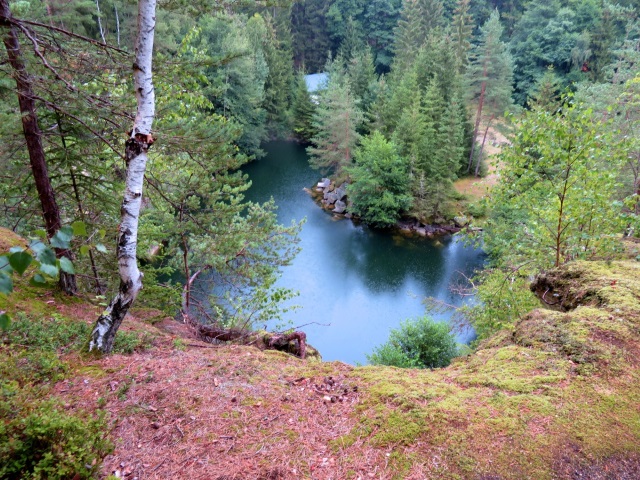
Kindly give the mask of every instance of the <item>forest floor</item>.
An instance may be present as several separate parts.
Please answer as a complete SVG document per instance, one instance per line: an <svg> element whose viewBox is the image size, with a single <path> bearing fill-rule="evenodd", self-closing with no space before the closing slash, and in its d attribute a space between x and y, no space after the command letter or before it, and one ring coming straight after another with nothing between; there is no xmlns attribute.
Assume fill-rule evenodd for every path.
<svg viewBox="0 0 640 480"><path fill-rule="evenodd" d="M55 353L66 366L61 377L43 379L43 372L33 373L32 356L37 354L36 339L56 325L82 325L85 333L103 308L17 281L15 293L0 299L0 310L8 310L15 318L14 328L0 336L0 377L17 381L26 400L37 404L43 393L65 413L89 418L106 411L107 435L115 447L101 465L100 478L244 480L257 479L465 479L480 480L523 479L640 479L640 261L577 263L552 273L539 282L547 296L567 306L567 312L538 309L480 346L474 354L455 360L449 368L433 370L405 370L388 367L354 367L338 362L308 362L282 353L235 345L217 346L199 341L188 327L151 310L137 309L125 320L119 336L130 345L129 352L97 357L63 345Z"/></svg>
<svg viewBox="0 0 640 480"><path fill-rule="evenodd" d="M509 145L509 141L504 134L499 131L495 128L491 127L488 132L486 145L484 149L485 156L487 160L487 174L483 177L476 177L472 176L459 179L454 183L454 187L458 193L466 195L471 203L478 201L485 197L490 189L497 184L499 176L499 167L497 163L496 157L505 145ZM482 142L481 136L477 141Z"/></svg>

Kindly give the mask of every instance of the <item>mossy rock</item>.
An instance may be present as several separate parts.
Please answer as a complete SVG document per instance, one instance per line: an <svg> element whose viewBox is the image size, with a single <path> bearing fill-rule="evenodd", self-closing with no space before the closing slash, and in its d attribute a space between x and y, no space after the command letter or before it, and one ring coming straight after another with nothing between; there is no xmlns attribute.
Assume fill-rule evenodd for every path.
<svg viewBox="0 0 640 480"><path fill-rule="evenodd" d="M574 309L580 306L599 306L636 312L640 309L640 263L627 261L605 262L594 262L581 261L572 263L537 276L530 289L548 305L557 309L566 311Z"/></svg>

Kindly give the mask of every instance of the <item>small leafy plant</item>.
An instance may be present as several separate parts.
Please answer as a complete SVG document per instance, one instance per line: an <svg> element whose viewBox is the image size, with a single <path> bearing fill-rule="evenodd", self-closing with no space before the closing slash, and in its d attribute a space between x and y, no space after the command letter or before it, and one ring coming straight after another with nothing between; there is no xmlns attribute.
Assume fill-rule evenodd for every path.
<svg viewBox="0 0 640 480"><path fill-rule="evenodd" d="M446 323L436 322L428 317L424 316L414 320L409 320L401 323L400 329L392 329L388 341L382 345L375 348L372 354L367 356L368 361L374 365L385 365L403 368L436 368L448 366L453 358L459 355L458 345L450 331L450 327Z"/></svg>
<svg viewBox="0 0 640 480"><path fill-rule="evenodd" d="M56 280L61 272L75 275L74 264L66 257L56 258L55 249L61 249L65 250L71 248L71 241L75 236L86 237L87 233L85 223L78 221L70 225L63 227L47 240L47 234L43 229L35 232L36 237L30 240L28 248L18 246L12 247L8 253L0 256L0 294L9 295L13 290L13 275L23 276L30 266L35 266L35 270L29 282L34 286L43 286L52 280ZM80 247L80 255L86 255L91 248L103 253L107 251L105 246L99 243L95 244L86 243ZM0 310L0 329L7 330L11 320L6 312ZM100 237L104 237L104 231L99 231Z"/></svg>

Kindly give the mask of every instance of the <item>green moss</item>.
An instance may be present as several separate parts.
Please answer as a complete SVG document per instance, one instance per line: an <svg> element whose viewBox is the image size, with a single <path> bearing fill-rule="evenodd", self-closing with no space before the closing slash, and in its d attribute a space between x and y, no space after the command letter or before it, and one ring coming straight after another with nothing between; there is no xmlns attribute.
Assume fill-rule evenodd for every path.
<svg viewBox="0 0 640 480"><path fill-rule="evenodd" d="M549 387L566 379L571 371L571 365L569 361L558 358L553 353L524 348L514 345L496 350L484 350L479 352L469 360L467 372L456 377L456 381L468 386L487 386L522 393L528 393L543 387Z"/></svg>
<svg viewBox="0 0 640 480"><path fill-rule="evenodd" d="M378 432L374 434L371 440L374 445L382 447L392 445L408 445L414 442L423 431L425 426L423 422L415 416L406 414L396 411L383 411L374 421L375 425L379 428Z"/></svg>
<svg viewBox="0 0 640 480"><path fill-rule="evenodd" d="M407 454L404 452L395 450L389 454L388 461L389 468L391 471L393 480L402 480L406 478L412 466L417 460L415 454Z"/></svg>

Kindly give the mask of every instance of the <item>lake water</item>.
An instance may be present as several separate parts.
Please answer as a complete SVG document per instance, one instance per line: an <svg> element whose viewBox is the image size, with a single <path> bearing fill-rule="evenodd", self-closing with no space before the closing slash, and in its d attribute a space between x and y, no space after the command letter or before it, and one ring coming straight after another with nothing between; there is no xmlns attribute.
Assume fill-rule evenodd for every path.
<svg viewBox="0 0 640 480"><path fill-rule="evenodd" d="M293 321L293 327L313 323L300 328L307 333L308 342L319 350L325 361L339 360L351 364L366 363L365 355L388 338L390 329L397 327L402 320L425 314L422 298L434 297L450 304L461 305L461 298L450 291L450 285L460 283L461 272L467 275L482 267L484 256L480 250L466 247L454 237L442 238L437 241L419 238L411 238L371 229L344 219L337 220L331 213L321 209L304 189L314 186L321 174L309 168L304 147L292 142L271 142L264 147L267 156L246 166L244 170L254 182L246 197L254 201L266 201L272 196L277 204L280 222L288 225L291 221L306 218L301 234L301 251L290 266L283 268L279 285L298 290L301 294L292 302L303 307L285 317ZM473 332L468 329L458 334L458 341L465 342L473 338ZM433 316L447 322L447 314Z"/></svg>

